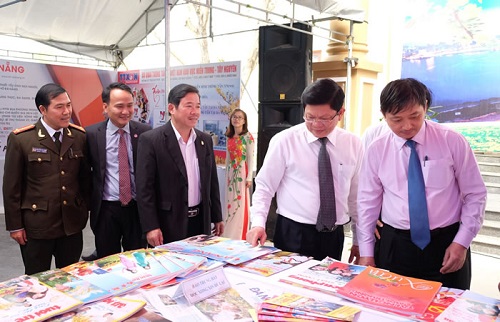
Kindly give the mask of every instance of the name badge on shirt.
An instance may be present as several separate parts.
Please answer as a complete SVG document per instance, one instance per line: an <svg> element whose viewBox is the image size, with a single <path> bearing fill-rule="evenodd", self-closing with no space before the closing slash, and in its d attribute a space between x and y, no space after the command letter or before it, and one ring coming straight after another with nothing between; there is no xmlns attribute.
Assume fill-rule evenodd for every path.
<svg viewBox="0 0 500 322"><path fill-rule="evenodd" d="M46 148L32 147L32 152L41 153L48 153L48 150Z"/></svg>

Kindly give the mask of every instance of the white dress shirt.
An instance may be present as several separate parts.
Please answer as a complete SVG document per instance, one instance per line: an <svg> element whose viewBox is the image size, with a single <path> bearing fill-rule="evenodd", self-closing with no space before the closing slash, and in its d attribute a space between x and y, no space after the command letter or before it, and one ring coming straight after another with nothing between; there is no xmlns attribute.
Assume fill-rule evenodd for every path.
<svg viewBox="0 0 500 322"><path fill-rule="evenodd" d="M172 122L172 126L175 134L178 141L179 145L184 161L188 178L188 206L191 207L195 206L201 203L201 186L199 166L195 145L196 136L196 132L192 128L191 130L189 138L187 142L184 141Z"/></svg>
<svg viewBox="0 0 500 322"><path fill-rule="evenodd" d="M307 224L316 224L320 202L319 195L318 156L321 143L313 134L308 131L305 122L277 134L272 138L263 164L256 178L256 190L252 197L251 217L252 227L265 227L271 201L276 192L278 206L277 213L297 222ZM356 203L357 199L358 178L363 152L361 141L357 136L337 127L328 136L327 149L330 157L335 191L337 220L335 224L340 225L348 223L352 217L353 241L357 244L355 225L357 217Z"/></svg>
<svg viewBox="0 0 500 322"><path fill-rule="evenodd" d="M60 136L59 139L62 144L63 136L63 129L55 130L51 127L44 121L43 117L40 118L42 124L54 142L55 142L54 134L57 132L60 132Z"/></svg>

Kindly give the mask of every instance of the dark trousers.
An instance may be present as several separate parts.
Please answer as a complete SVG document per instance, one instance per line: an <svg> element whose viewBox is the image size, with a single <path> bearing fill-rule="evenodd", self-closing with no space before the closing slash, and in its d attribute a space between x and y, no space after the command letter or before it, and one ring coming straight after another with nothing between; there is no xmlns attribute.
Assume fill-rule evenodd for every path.
<svg viewBox="0 0 500 322"><path fill-rule="evenodd" d="M305 224L297 222L278 214L276 224L273 241L274 246L285 251L296 252L307 256L311 256L317 260L321 260L328 256L335 259L340 260L342 255L344 240L344 235L343 226L339 226L334 232L317 232L315 225Z"/></svg>
<svg viewBox="0 0 500 322"><path fill-rule="evenodd" d="M375 259L376 266L406 276L441 282L443 286L461 289L469 289L471 281L471 266L470 249L468 249L465 262L462 268L455 272L447 274L441 274L439 271L441 267L446 249L450 245L459 229L459 223L454 224L443 228L439 228L431 231L431 242L427 247L422 250L412 243L409 230L402 230L396 229L384 223L383 227L379 229L381 237L377 242L376 248Z"/></svg>
<svg viewBox="0 0 500 322"><path fill-rule="evenodd" d="M201 202L197 207L198 209L198 214L194 217L190 217L188 218L188 222L187 237L190 237L206 233L204 231L203 210Z"/></svg>
<svg viewBox="0 0 500 322"><path fill-rule="evenodd" d="M28 237L27 243L20 246L22 258L25 268L25 274L29 275L48 270L51 268L52 256L54 256L56 268L61 268L77 262L79 261L83 248L83 234L81 232L75 234L54 239L33 239ZM2 260L9 260L5 258Z"/></svg>
<svg viewBox="0 0 500 322"><path fill-rule="evenodd" d="M106 201L102 200L98 221L94 231L97 254L98 258L118 253L125 251L137 249L146 247L146 241L143 236L139 219L137 204L133 199L128 206L121 206L120 201Z"/></svg>

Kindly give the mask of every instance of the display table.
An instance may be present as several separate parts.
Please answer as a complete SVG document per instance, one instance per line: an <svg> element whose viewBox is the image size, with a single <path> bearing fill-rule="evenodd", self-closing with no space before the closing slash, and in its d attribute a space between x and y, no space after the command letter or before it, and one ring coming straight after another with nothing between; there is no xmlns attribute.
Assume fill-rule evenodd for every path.
<svg viewBox="0 0 500 322"><path fill-rule="evenodd" d="M285 292L290 292L317 299L340 304L346 305L347 302L336 296L286 284L278 281L281 277L296 271L302 271L305 265L310 265L310 261L298 265L282 272L267 277L242 271L234 267L223 267L224 273L233 288L251 307L256 308L262 301L278 295ZM200 304L189 305L184 298L179 298L173 299L174 295L177 291L178 285L174 286L158 288L147 290L141 290L142 295L159 310L164 317L172 321L253 321L248 318L243 318L231 308L230 300L213 299L209 301L212 320L199 310ZM362 311L356 315L355 321L411 321L410 319L389 314L362 307L349 301L349 306L360 308Z"/></svg>

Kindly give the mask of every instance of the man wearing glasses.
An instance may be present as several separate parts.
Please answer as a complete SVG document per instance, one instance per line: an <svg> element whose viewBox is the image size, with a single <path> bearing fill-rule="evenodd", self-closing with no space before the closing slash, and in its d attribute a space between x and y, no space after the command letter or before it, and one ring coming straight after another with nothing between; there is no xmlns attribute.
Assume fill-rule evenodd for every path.
<svg viewBox="0 0 500 322"><path fill-rule="evenodd" d="M359 258L359 251L356 240L355 224L357 216L356 202L357 198L358 177L363 151L360 139L354 135L336 126L341 119L345 110L343 106L345 96L343 90L332 79L321 79L308 86L303 93L301 99L304 110L304 122L279 133L272 138L263 164L256 178L256 190L252 198L251 216L252 228L247 234L247 241L253 245L264 244L267 238L265 226L272 197L277 194L278 214L273 241L275 246L283 250L300 253L321 260L328 256L340 260L344 242L343 226L353 220L352 227L354 244L351 250L349 262ZM324 157L328 159L329 165L324 167ZM328 216L329 224L321 220ZM326 178L330 178L328 183L322 182Z"/></svg>

